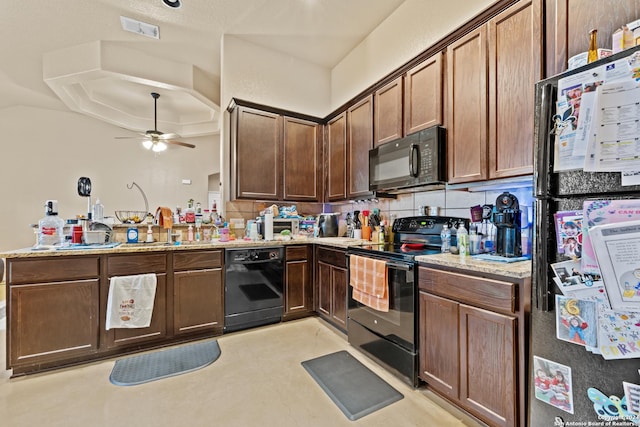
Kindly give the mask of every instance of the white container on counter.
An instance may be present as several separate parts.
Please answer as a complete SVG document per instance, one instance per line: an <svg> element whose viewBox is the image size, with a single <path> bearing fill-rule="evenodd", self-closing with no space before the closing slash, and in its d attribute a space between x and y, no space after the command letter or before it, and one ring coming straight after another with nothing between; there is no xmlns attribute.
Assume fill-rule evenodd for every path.
<svg viewBox="0 0 640 427"><path fill-rule="evenodd" d="M269 241L273 240L274 239L273 234L273 214L271 213L266 213L265 215L264 240Z"/></svg>

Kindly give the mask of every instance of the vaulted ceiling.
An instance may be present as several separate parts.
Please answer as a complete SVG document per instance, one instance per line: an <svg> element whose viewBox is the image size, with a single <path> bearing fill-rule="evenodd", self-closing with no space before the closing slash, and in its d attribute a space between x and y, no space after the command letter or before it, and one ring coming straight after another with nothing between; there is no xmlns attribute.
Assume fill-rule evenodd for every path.
<svg viewBox="0 0 640 427"><path fill-rule="evenodd" d="M22 0L5 2L0 18L4 36L0 42L0 109L22 105L40 108L77 111L131 130L142 131L153 129L153 100L149 93L158 91L158 128L166 132L175 132L185 137L217 133L220 113L219 98L221 36L230 34L248 41L331 69L405 0L181 0L181 7L172 9L159 0ZM123 30L122 16L159 27L159 39Z"/></svg>

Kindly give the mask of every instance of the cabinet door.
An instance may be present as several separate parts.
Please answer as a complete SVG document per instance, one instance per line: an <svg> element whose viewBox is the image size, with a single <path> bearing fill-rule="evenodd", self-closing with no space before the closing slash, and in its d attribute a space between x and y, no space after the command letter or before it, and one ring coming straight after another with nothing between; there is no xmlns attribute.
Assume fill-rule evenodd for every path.
<svg viewBox="0 0 640 427"><path fill-rule="evenodd" d="M420 357L419 361L420 377L436 390L452 398L457 399L459 394L460 372L459 353L459 315L458 311L459 303L423 292L419 293L419 335Z"/></svg>
<svg viewBox="0 0 640 427"><path fill-rule="evenodd" d="M20 366L38 365L85 356L97 352L98 347L99 315L99 279L84 280L49 283L17 285L10 286L8 295L10 300L10 327L8 338L8 366L14 368L14 373L18 372Z"/></svg>
<svg viewBox="0 0 640 427"><path fill-rule="evenodd" d="M486 26L482 26L450 45L447 50L448 78L448 118L447 122L448 137L447 146L449 183L457 183L487 180L487 66Z"/></svg>
<svg viewBox="0 0 640 427"><path fill-rule="evenodd" d="M331 275L333 299L332 297L333 309L331 319L336 324L346 330L347 320L347 270L339 267L332 267Z"/></svg>
<svg viewBox="0 0 640 427"><path fill-rule="evenodd" d="M320 262L318 263L317 286L317 311L322 315L328 318L332 317L331 316L332 305L331 300L331 293L332 269L331 265Z"/></svg>
<svg viewBox="0 0 640 427"><path fill-rule="evenodd" d="M157 274L156 293L150 326L145 328L118 328L107 331L107 347L110 348L136 345L144 342L158 340L167 337L166 312L166 294L167 282L165 273Z"/></svg>
<svg viewBox="0 0 640 427"><path fill-rule="evenodd" d="M634 21L640 17L640 3L636 0L611 0L605 1L583 0L545 0L546 10L547 45L546 50L547 76L552 76L566 70L568 59L577 54L588 50L589 40L589 31L595 27L598 31L597 36L599 48L610 48L613 33L624 24Z"/></svg>
<svg viewBox="0 0 640 427"><path fill-rule="evenodd" d="M313 311L313 306L312 265L311 246L300 246L298 247L286 247L285 279L284 308L284 316L285 318L294 316L298 314L305 314Z"/></svg>
<svg viewBox="0 0 640 427"><path fill-rule="evenodd" d="M262 111L243 107L238 107L237 115L235 148L236 152L236 196L240 198L278 200L282 198L282 117L277 114Z"/></svg>
<svg viewBox="0 0 640 427"><path fill-rule="evenodd" d="M317 202L321 200L321 149L320 126L316 123L284 116L284 166L283 170L284 188L284 200L291 200Z"/></svg>
<svg viewBox="0 0 640 427"><path fill-rule="evenodd" d="M326 180L327 186L326 196L328 201L344 200L347 196L347 158L346 154L347 150L347 113L345 111L327 123L326 127L327 131L326 150L327 162L327 166L326 170L327 176Z"/></svg>
<svg viewBox="0 0 640 427"><path fill-rule="evenodd" d="M224 325L222 274L222 268L174 272L174 334L179 335L204 331L216 331L221 333Z"/></svg>
<svg viewBox="0 0 640 427"><path fill-rule="evenodd" d="M403 137L403 80L401 76L376 91L374 95L374 147L379 145Z"/></svg>
<svg viewBox="0 0 640 427"><path fill-rule="evenodd" d="M491 20L488 25L489 65L489 178L502 178L533 173L534 86L541 76L541 13L539 0L519 2Z"/></svg>
<svg viewBox="0 0 640 427"><path fill-rule="evenodd" d="M357 197L370 195L369 186L369 160L368 153L373 147L373 96L371 95L349 108L347 124L348 126L348 138L347 142L348 150L347 164L348 178L348 198Z"/></svg>
<svg viewBox="0 0 640 427"><path fill-rule="evenodd" d="M443 53L438 53L413 68L406 73L404 80L404 133L407 135L424 129L433 126L442 124L442 115L443 105L442 101L443 93Z"/></svg>
<svg viewBox="0 0 640 427"><path fill-rule="evenodd" d="M517 414L518 388L516 384L516 363L517 357L516 318L460 304L460 345L461 377L460 399L468 408L494 426L516 426Z"/></svg>

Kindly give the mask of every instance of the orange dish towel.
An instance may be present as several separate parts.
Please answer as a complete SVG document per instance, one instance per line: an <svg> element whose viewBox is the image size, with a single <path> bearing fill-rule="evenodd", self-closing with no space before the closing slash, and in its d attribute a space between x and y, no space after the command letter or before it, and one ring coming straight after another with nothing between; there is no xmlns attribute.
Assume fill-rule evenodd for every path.
<svg viewBox="0 0 640 427"><path fill-rule="evenodd" d="M353 299L362 303L378 311L389 312L389 296L386 263L387 262L366 257L350 255L350 284L353 288Z"/></svg>
<svg viewBox="0 0 640 427"><path fill-rule="evenodd" d="M173 225L173 217L171 209L167 207L159 207L156 212L156 216L158 220L158 225L162 226L165 229L171 229ZM157 214L159 210L159 215Z"/></svg>

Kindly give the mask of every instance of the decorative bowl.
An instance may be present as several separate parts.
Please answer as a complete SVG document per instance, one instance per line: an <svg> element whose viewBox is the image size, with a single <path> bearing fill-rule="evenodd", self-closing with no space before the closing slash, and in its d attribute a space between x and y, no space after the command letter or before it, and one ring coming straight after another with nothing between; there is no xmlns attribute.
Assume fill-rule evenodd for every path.
<svg viewBox="0 0 640 427"><path fill-rule="evenodd" d="M142 211L130 211L119 210L115 211L116 218L122 223L133 223L137 224L140 223L146 219L147 213Z"/></svg>

